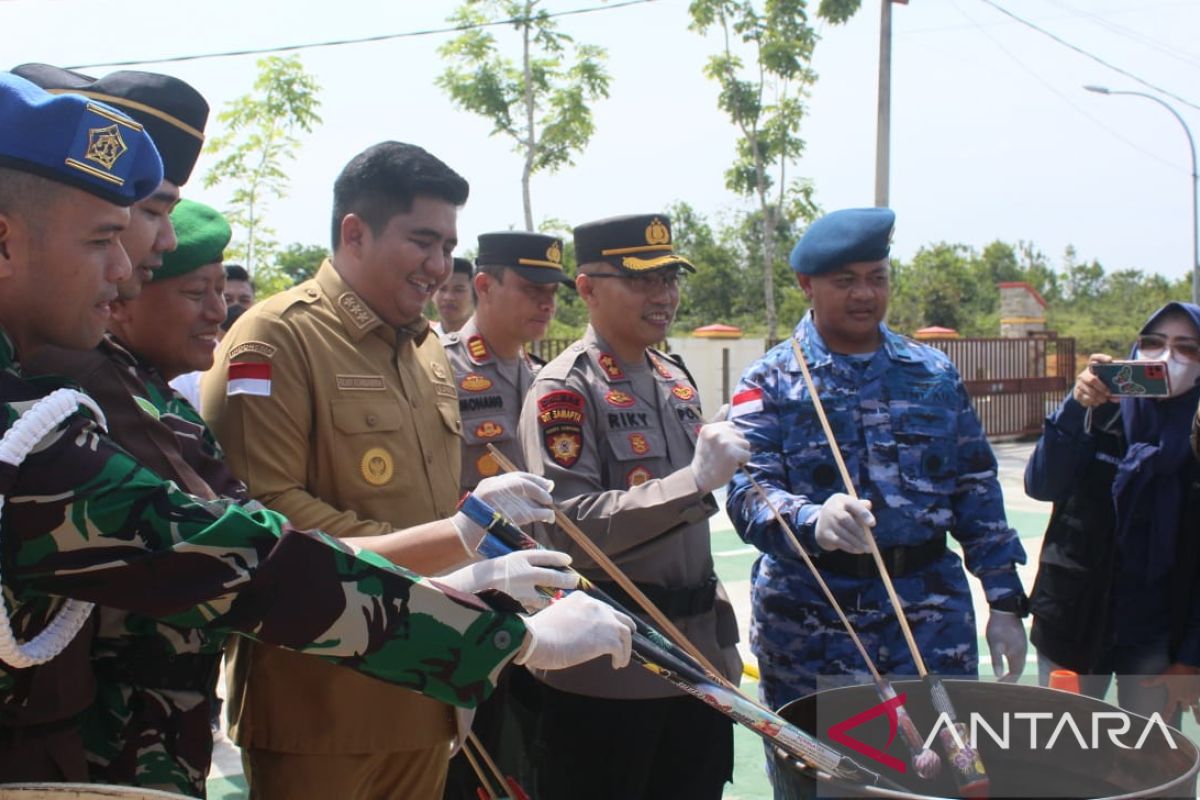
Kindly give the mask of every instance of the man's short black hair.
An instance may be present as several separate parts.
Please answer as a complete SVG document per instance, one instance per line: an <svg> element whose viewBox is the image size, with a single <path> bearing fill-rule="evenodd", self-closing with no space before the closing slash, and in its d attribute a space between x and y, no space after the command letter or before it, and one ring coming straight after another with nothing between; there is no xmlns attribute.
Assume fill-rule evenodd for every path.
<svg viewBox="0 0 1200 800"><path fill-rule="evenodd" d="M378 235L395 215L411 210L414 199L419 196L430 196L457 206L465 204L469 194L469 183L439 159L418 146L388 140L373 146L354 157L335 180L332 222L332 247L336 251L340 244L341 223L345 216L352 213L363 219L374 234Z"/></svg>
<svg viewBox="0 0 1200 800"><path fill-rule="evenodd" d="M227 264L224 265L226 281L243 281L249 283L253 286L253 283L249 274L245 267L237 264Z"/></svg>

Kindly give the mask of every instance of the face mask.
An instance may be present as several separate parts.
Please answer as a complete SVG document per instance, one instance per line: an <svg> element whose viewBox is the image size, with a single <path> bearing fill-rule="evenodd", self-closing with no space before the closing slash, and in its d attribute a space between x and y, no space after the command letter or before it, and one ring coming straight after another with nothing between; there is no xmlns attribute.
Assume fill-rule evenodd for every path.
<svg viewBox="0 0 1200 800"><path fill-rule="evenodd" d="M1174 397L1184 394L1193 388L1200 377L1200 363L1176 355L1168 348L1163 351L1155 353L1154 358L1144 357L1139 350L1136 360L1143 361L1166 361L1170 383L1170 397Z"/></svg>

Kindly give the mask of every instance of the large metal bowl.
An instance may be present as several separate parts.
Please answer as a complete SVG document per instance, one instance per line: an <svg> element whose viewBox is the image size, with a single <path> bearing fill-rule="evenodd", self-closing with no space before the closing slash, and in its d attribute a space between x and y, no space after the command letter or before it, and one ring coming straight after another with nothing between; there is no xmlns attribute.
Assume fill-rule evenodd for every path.
<svg viewBox="0 0 1200 800"><path fill-rule="evenodd" d="M959 722L970 724L973 715L1001 735L1006 716L1010 735L1002 747L978 724L978 748L990 780L989 797L1053 798L1058 797L1107 798L1194 797L1200 754L1195 744L1174 728L1152 725L1150 720L1089 697L1037 687L964 680L944 680ZM829 727L874 707L879 701L872 685L826 690L791 702L778 711L784 718L859 762L906 787L905 793L818 779L814 772L776 750L773 757L777 799L796 800L820 797L889 797L922 798L959 796L942 749L934 747L943 757L942 774L930 782L917 777L910 768L903 774L829 738ZM917 680L893 681L895 690L906 695L905 705L922 736L928 736L938 719L925 684ZM854 738L907 762L907 752L898 735L888 746L888 722L885 714L846 732ZM1119 730L1123 719L1129 723L1128 733L1116 735L1116 744L1107 733ZM1084 747L1062 717L1069 717L1080 731ZM1061 725L1060 734L1049 747L1054 730ZM1139 747L1138 742L1149 725L1150 730ZM1028 714L1051 715L1031 719Z"/></svg>

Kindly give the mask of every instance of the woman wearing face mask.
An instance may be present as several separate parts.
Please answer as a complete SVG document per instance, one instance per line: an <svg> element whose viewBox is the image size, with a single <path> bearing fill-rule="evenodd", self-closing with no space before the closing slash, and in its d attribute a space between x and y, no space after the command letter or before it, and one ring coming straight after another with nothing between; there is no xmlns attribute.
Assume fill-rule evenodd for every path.
<svg viewBox="0 0 1200 800"><path fill-rule="evenodd" d="M1083 693L1102 698L1115 675L1120 706L1146 716L1156 712L1177 726L1183 709L1196 707L1200 689L1200 463L1189 447L1188 436L1200 395L1200 305L1171 302L1153 314L1141 331L1130 358L1167 362L1171 389L1169 398L1115 397L1089 367L1080 373L1070 395L1048 419L1025 473L1025 490L1033 498L1054 502L1030 602L1033 621L1031 640L1038 649L1040 683L1046 685L1051 669L1066 668L1078 672ZM1112 361L1111 356L1095 354L1089 363Z"/></svg>

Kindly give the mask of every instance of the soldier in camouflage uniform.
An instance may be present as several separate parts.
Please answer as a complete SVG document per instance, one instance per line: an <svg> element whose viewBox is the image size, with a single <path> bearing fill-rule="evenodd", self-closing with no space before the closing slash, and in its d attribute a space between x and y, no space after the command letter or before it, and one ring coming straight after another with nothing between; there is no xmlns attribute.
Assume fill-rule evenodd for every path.
<svg viewBox="0 0 1200 800"><path fill-rule="evenodd" d="M511 613L492 611L467 592L488 584L477 569L448 576L443 589L373 554L340 543L320 531L296 531L279 514L230 501L195 498L143 467L109 439L89 412L73 414L41 440L20 466L3 468L0 489L6 500L2 526L3 598L18 640L26 640L44 628L69 596L208 631L230 631L299 650L457 705L472 706L486 696L500 667L515 655L525 663L564 666L609 651L617 661L628 657L628 623L578 594L525 621ZM132 267L117 237L129 223L128 206L152 194L163 180L162 162L145 130L115 109L74 96L53 97L20 77L0 75L0 265L0 433L62 381L24 377L17 357L53 345L83 349L96 346L109 320L109 306ZM77 778L80 765L56 745L56 736L75 733L74 708L54 717L30 706L40 681L39 669L0 665L0 708L14 732L7 733L1 780Z"/></svg>
<svg viewBox="0 0 1200 800"><path fill-rule="evenodd" d="M954 367L942 352L898 336L883 324L888 295L888 253L894 214L885 208L835 212L813 223L790 257L812 307L790 337L748 368L733 398L732 416L755 450L748 469L792 526L842 605L882 674L914 674L915 668L859 525L872 526L929 671L949 675L976 675L978 659L972 602L960 559L945 547L948 532L962 544L968 569L982 581L992 610L987 633L998 675L1003 654L1013 675L1019 675L1025 660L1025 632L1017 616L1025 597L1014 566L1026 558L1015 532L1006 523L994 456ZM751 645L759 661L762 699L773 708L836 682L869 682L868 670L803 562L795 555L766 504L744 475L734 475L726 507L741 537L763 552L753 567ZM792 343L802 350L861 501L847 496L803 379Z"/></svg>

